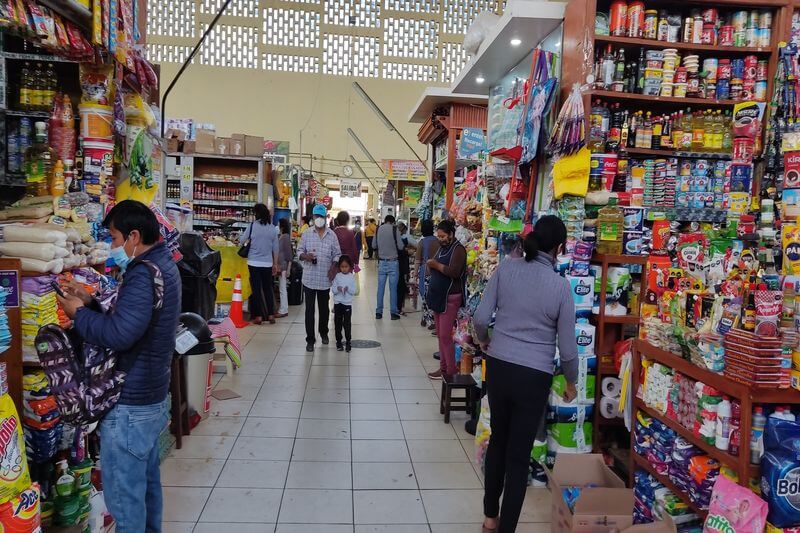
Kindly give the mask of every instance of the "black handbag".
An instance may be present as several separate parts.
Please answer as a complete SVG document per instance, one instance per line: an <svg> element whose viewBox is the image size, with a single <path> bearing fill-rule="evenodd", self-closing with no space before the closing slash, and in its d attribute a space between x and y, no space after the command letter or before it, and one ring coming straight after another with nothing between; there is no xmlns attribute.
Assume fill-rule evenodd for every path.
<svg viewBox="0 0 800 533"><path fill-rule="evenodd" d="M250 230L250 238L242 245L240 247L237 252L240 257L245 258L249 257L250 246L251 248L252 232L253 224L251 221Z"/></svg>

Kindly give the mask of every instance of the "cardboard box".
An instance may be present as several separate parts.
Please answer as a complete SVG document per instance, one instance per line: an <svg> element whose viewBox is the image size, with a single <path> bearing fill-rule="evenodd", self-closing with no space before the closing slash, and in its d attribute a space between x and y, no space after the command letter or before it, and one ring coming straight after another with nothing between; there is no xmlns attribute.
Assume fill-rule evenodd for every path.
<svg viewBox="0 0 800 533"><path fill-rule="evenodd" d="M182 144L185 141L186 135L184 131L176 129L169 129L166 133L166 149L167 153L173 153L180 152Z"/></svg>
<svg viewBox="0 0 800 533"><path fill-rule="evenodd" d="M244 152L242 155L250 157L262 157L264 153L264 138L262 137L240 134L233 134L231 138L242 142L244 146Z"/></svg>
<svg viewBox="0 0 800 533"><path fill-rule="evenodd" d="M214 154L216 153L216 139L215 132L210 130L202 130L198 129L196 132L195 149L197 153Z"/></svg>
<svg viewBox="0 0 800 533"><path fill-rule="evenodd" d="M183 153L186 154L191 154L196 153L196 141L192 140L187 140L183 142Z"/></svg>
<svg viewBox="0 0 800 533"><path fill-rule="evenodd" d="M245 156L245 140L241 139L233 138L233 136L230 140L230 155L235 156Z"/></svg>
<svg viewBox="0 0 800 533"><path fill-rule="evenodd" d="M230 139L226 138L217 137L215 141L215 150L216 154L226 156L231 155L230 143Z"/></svg>
<svg viewBox="0 0 800 533"><path fill-rule="evenodd" d="M647 524L635 525L622 531L622 533L677 533L677 528L668 514L663 516L663 521Z"/></svg>
<svg viewBox="0 0 800 533"><path fill-rule="evenodd" d="M613 530L621 531L632 526L632 516L634 501L632 490L625 488L625 483L606 466L601 454L558 454L552 471L547 470L552 496L552 516L551 531L559 533L575 532L580 533L607 533ZM568 487L583 487L582 491L575 503L573 512L569 509L562 495L562 489Z"/></svg>

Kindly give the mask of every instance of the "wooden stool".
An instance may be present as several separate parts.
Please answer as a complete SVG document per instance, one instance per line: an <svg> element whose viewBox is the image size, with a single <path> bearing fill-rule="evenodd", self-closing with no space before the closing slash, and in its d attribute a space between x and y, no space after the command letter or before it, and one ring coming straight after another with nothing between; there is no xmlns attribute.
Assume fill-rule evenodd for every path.
<svg viewBox="0 0 800 533"><path fill-rule="evenodd" d="M191 427L190 427L188 403L187 385L184 359L181 355L175 354L172 359L171 370L170 390L171 394L171 429L176 438L176 449L181 449L182 445L182 437L190 434Z"/></svg>
<svg viewBox="0 0 800 533"><path fill-rule="evenodd" d="M474 378L470 375L455 374L457 375L442 375L442 388L440 402L440 413L444 415L444 423L449 423L450 419L450 413L453 411L464 411L471 414L473 407L473 391L476 386ZM453 398L451 393L455 390L465 390L465 398Z"/></svg>

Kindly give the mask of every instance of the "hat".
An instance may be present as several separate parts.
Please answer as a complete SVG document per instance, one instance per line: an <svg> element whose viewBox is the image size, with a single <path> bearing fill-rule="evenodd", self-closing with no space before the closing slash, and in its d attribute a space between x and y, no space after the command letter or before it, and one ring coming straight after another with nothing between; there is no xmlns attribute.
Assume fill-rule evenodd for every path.
<svg viewBox="0 0 800 533"><path fill-rule="evenodd" d="M319 216L326 217L327 215L327 210L325 206L320 204L316 204L318 205L315 205L312 212L313 216Z"/></svg>

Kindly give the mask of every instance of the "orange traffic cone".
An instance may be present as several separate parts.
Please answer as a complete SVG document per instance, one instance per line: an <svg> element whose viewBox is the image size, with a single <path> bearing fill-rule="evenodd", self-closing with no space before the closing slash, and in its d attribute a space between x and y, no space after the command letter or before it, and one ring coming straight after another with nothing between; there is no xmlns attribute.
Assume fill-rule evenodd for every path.
<svg viewBox="0 0 800 533"><path fill-rule="evenodd" d="M238 273L235 279L232 297L232 301L229 313L229 317L236 327L240 329L249 325L250 324L243 319L243 309L242 290L241 277Z"/></svg>

